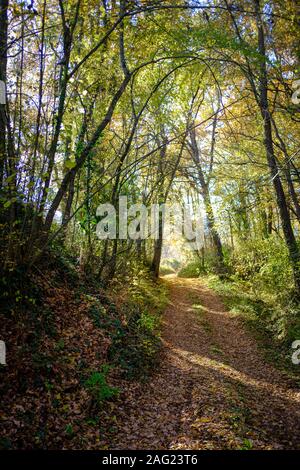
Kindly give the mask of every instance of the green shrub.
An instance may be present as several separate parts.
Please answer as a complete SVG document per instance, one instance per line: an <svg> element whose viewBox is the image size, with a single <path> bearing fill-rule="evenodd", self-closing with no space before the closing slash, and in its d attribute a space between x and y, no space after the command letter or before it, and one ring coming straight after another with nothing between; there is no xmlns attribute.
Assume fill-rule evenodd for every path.
<svg viewBox="0 0 300 470"><path fill-rule="evenodd" d="M300 338L300 320L299 316L300 306L291 295L288 299L287 294L290 290L289 282L287 286L283 284L277 294L273 286L272 295L271 296L268 290L272 284L259 284L260 291L257 285L255 288L251 280L243 280L236 276L230 280L222 281L216 276L210 276L208 279L208 285L218 293L222 298L227 308L233 313L243 318L245 322L263 346L268 357L274 362L274 359L281 366L288 370L292 368L293 374L298 372L291 364L291 345L293 341Z"/></svg>
<svg viewBox="0 0 300 470"><path fill-rule="evenodd" d="M200 274L203 273L203 269L201 266L199 261L193 261L191 262L182 268L180 270L178 273L178 277L185 278L195 278L199 277Z"/></svg>
<svg viewBox="0 0 300 470"><path fill-rule="evenodd" d="M110 350L110 360L120 366L125 376L131 379L137 378L146 380L158 363L158 353L161 347L160 332L160 327L161 315L167 304L167 297L165 285L160 282L155 282L148 273L143 272L142 274L136 276L128 287L128 298L126 302L123 306L123 312L126 320L115 331L112 337L112 344Z"/></svg>
<svg viewBox="0 0 300 470"><path fill-rule="evenodd" d="M284 242L275 235L266 239L250 240L245 241L234 254L229 262L234 272L238 278L251 281L255 290L265 290L271 293L280 294L286 293L291 290L293 282L292 277L292 273L287 250Z"/></svg>
<svg viewBox="0 0 300 470"><path fill-rule="evenodd" d="M108 360L115 366L120 368L124 376L129 379L137 378L146 379L157 364L159 350L161 346L160 333L160 317L167 304L167 295L166 288L163 282L155 281L145 268L136 271L135 276L128 281L127 292L127 297L121 308L116 306L107 296L100 299L93 296L85 296L91 302L89 313L93 320L95 327L104 329L110 338L111 342L108 352Z"/></svg>
<svg viewBox="0 0 300 470"><path fill-rule="evenodd" d="M173 274L175 273L175 271L172 267L168 266L166 266L162 265L160 268L160 275L164 275Z"/></svg>
<svg viewBox="0 0 300 470"><path fill-rule="evenodd" d="M110 365L103 365L101 372L93 372L89 378L85 381L85 385L88 390L97 404L100 405L104 401L119 395L119 389L111 386L107 382L107 375L110 369Z"/></svg>

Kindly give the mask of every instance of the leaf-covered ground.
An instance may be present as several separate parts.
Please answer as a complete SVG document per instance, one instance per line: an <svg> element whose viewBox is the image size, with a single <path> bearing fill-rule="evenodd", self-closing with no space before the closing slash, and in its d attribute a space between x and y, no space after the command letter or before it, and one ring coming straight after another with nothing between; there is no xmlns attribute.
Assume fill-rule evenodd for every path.
<svg viewBox="0 0 300 470"><path fill-rule="evenodd" d="M255 341L246 330L240 320L227 312L219 298L198 279L180 279L170 276L165 279L170 288L171 301L164 315L163 332L164 349L160 367L149 383L142 385L132 384L124 401L116 407L114 417L115 425L114 432L102 440L103 447L113 449L300 449L300 391L286 376L264 361Z"/></svg>
<svg viewBox="0 0 300 470"><path fill-rule="evenodd" d="M156 358L156 321L165 305L163 284L150 281L127 287L122 295L120 290L115 304L98 295L87 295L80 291L71 291L69 281L58 281L54 271L41 291L48 293L43 297L44 307L36 309L36 316L22 324L13 317L4 322L9 354L7 367L1 370L0 392L1 448L14 449L277 449L300 449L300 391L290 379L264 360L257 344L240 319L227 311L218 297L200 279L181 279L167 275L163 281L170 292L170 302L162 317L162 348L159 362ZM95 402L95 390L86 385L101 378L101 396L111 397L100 403ZM112 364L108 377L100 372L105 364ZM154 372L151 376L145 369L151 362Z"/></svg>
<svg viewBox="0 0 300 470"><path fill-rule="evenodd" d="M167 301L165 289L161 282L156 282L144 272L139 271L121 282L116 280L106 291L91 279L81 275L61 258L49 257L44 269L29 279L19 303L7 303L7 309L0 305L0 338L5 340L7 348L7 366L0 365L0 449L99 449L106 445L106 439L115 429L115 409L119 409L132 389L149 375L157 363L161 344L158 334L161 315L165 308ZM12 292L16 290L12 284Z"/></svg>

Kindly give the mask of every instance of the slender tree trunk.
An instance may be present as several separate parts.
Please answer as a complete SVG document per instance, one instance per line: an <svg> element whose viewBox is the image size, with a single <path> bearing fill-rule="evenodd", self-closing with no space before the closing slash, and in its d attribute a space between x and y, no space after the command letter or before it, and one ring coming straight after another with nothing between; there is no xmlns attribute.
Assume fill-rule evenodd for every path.
<svg viewBox="0 0 300 470"><path fill-rule="evenodd" d="M269 107L267 86L268 87L266 60L265 40L263 22L260 9L260 0L254 0L258 32L258 45L259 51L262 57L260 68L260 83L259 104L263 120L266 155L273 183L279 210L282 228L286 244L288 248L294 276L295 284L298 290L300 290L300 255L294 234L288 209L285 195L279 174L277 163L274 151L272 131L272 125Z"/></svg>
<svg viewBox="0 0 300 470"><path fill-rule="evenodd" d="M63 237L65 240L67 232L68 222L68 221L71 215L71 211L75 192L75 174L72 174L69 184L68 194L67 196L65 208L62 219L62 223L64 226L63 233Z"/></svg>
<svg viewBox="0 0 300 470"><path fill-rule="evenodd" d="M285 173L288 185L289 193L294 206L294 212L299 222L300 222L300 204L294 186L291 173L292 159L288 152L286 145L283 139L280 134L278 127L277 127L275 119L271 115L271 122L274 128L276 136L280 143L280 146L285 158Z"/></svg>
<svg viewBox="0 0 300 470"><path fill-rule="evenodd" d="M197 169L199 182L200 184L207 220L208 227L211 235L217 258L217 267L218 271L223 272L225 267L224 264L224 258L222 244L219 234L217 230L210 196L208 184L206 183L203 172L201 166L200 157L196 139L195 128L193 128L190 133L191 141L192 156Z"/></svg>
<svg viewBox="0 0 300 470"><path fill-rule="evenodd" d="M159 237L155 238L153 255L151 263L150 268L155 278L159 278L159 273L161 260L162 250L163 245L164 215L161 211L159 211L158 218L158 236ZM159 193L159 203L165 203L166 201L171 184L171 179L167 189L164 194L164 184L165 180L164 175L164 165L166 157L167 147L167 140L165 135L163 127L161 131L163 143L160 150L160 155L158 167L158 179L162 175L161 187ZM158 144L160 147L161 143L158 138Z"/></svg>
<svg viewBox="0 0 300 470"><path fill-rule="evenodd" d="M118 246L118 240L116 237L113 241L112 253L109 260L107 268L107 272L103 279L104 283L105 284L106 284L111 280L114 278L116 271L117 264Z"/></svg>
<svg viewBox="0 0 300 470"><path fill-rule="evenodd" d="M47 171L47 177L44 184L43 193L41 200L40 211L41 212L44 210L47 198L48 190L50 186L51 178L54 166L55 160L55 156L57 148L62 125L63 117L65 109L65 104L67 91L68 79L68 70L70 57L71 43L69 42L65 47L64 60L63 58L64 64L62 65L62 69L60 73L60 93L58 106L57 113L54 120L55 124L54 133L53 137L47 157L48 164Z"/></svg>
<svg viewBox="0 0 300 470"><path fill-rule="evenodd" d="M7 71L7 41L8 19L8 0L0 0L0 78L2 90L4 93L4 87L6 87ZM5 167L7 161L6 138L7 134L6 117L6 106L4 102L0 103L0 188L2 187Z"/></svg>
<svg viewBox="0 0 300 470"><path fill-rule="evenodd" d="M296 216L299 222L300 222L300 206L297 194L295 190L291 174L290 168L290 164L288 163L287 162L286 175L289 191L289 193L294 206Z"/></svg>
<svg viewBox="0 0 300 470"><path fill-rule="evenodd" d="M153 273L156 279L157 277L158 279L159 275L160 265L162 252L163 240L163 216L160 210L159 217L158 237L159 238L155 239L154 246L154 251L150 269Z"/></svg>
<svg viewBox="0 0 300 470"><path fill-rule="evenodd" d="M217 258L217 268L221 273L224 269L224 258L222 244L219 234L216 228L215 220L213 210L209 193L207 186L204 190L202 187L203 198L207 220L208 228L211 234L214 247L215 247Z"/></svg>
<svg viewBox="0 0 300 470"><path fill-rule="evenodd" d="M60 203L66 192L71 178L73 173L77 174L79 170L85 162L89 154L93 149L97 143L102 133L109 124L113 114L114 110L122 96L127 86L130 81L130 77L126 77L123 81L120 87L112 99L106 114L102 121L97 128L94 133L92 137L83 150L77 160L76 165L73 169L68 171L64 177L45 218L44 229L45 234L46 238L51 227L56 211L59 207Z"/></svg>

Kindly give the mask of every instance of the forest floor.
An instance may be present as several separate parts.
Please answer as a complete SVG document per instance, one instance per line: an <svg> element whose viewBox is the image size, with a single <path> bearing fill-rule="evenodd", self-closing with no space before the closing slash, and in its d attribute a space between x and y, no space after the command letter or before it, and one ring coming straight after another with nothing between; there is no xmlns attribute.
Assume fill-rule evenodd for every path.
<svg viewBox="0 0 300 470"><path fill-rule="evenodd" d="M247 330L241 320L226 310L218 296L199 279L182 279L167 275L164 279L170 290L170 303L164 314L162 332L163 348L160 366L148 383L134 386L116 414L116 431L107 444L110 449L279 449L300 449L300 392L285 374L281 373L265 360L255 340Z"/></svg>

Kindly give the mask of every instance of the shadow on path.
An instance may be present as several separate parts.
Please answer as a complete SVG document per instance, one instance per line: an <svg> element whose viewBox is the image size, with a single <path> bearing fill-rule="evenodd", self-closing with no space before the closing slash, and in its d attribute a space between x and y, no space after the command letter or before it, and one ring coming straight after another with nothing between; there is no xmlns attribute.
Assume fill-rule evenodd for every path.
<svg viewBox="0 0 300 470"><path fill-rule="evenodd" d="M266 449L300 449L300 392L287 384L284 376L269 364L264 361L254 339L248 333L239 319L229 314L218 297L197 279L179 279L175 277L166 277L165 281L170 289L171 301L164 315L163 326L163 336L164 349L160 367L149 383L137 387L118 415L118 431L113 440L108 446L112 449L239 449L243 448Z"/></svg>

